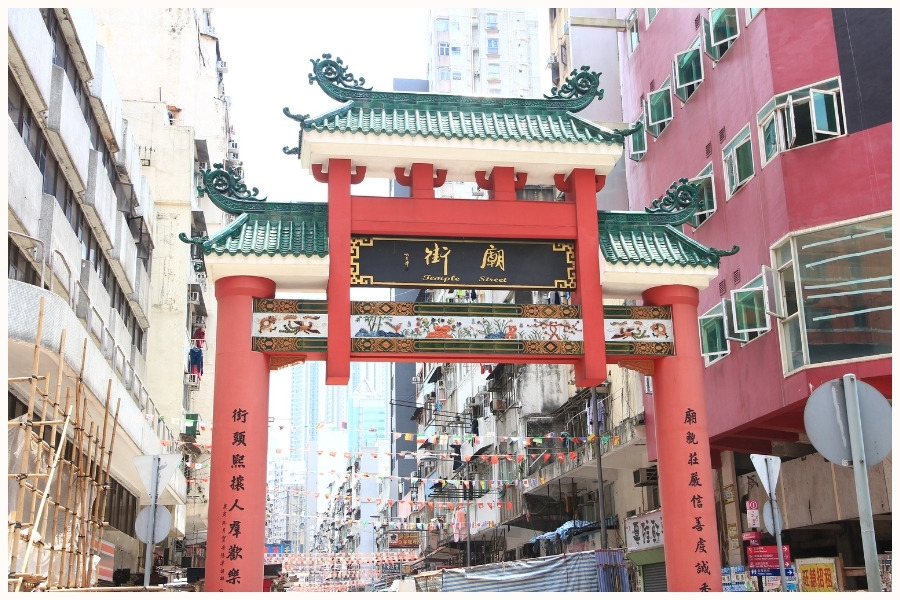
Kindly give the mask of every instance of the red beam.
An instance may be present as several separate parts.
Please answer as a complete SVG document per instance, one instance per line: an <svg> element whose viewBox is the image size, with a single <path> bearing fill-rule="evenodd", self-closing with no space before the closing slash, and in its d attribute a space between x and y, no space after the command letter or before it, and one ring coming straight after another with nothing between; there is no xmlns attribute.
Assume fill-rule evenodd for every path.
<svg viewBox="0 0 900 600"><path fill-rule="evenodd" d="M357 235L382 235L468 238L555 239L571 240L576 238L575 206L573 202L478 200L429 198L407 198L351 196L350 203L351 233Z"/></svg>

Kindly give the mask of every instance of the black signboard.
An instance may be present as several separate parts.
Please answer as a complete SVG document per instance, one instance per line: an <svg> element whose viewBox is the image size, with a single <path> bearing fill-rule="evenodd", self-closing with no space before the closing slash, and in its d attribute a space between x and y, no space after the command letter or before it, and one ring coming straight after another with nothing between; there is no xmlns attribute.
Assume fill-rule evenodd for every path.
<svg viewBox="0 0 900 600"><path fill-rule="evenodd" d="M563 241L529 240L509 240L376 237L354 236L351 240L351 286L366 286L436 288L513 289L517 288L567 290L575 288L574 243Z"/></svg>

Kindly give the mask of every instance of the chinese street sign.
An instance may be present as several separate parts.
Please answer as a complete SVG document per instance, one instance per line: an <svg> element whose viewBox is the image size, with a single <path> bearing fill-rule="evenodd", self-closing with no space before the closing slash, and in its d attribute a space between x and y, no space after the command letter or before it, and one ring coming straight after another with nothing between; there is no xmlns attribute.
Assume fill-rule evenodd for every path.
<svg viewBox="0 0 900 600"><path fill-rule="evenodd" d="M420 239L415 238L351 236L351 286L365 286L434 288L561 289L575 289L575 268L574 243L567 241L459 239L434 238Z"/></svg>
<svg viewBox="0 0 900 600"><path fill-rule="evenodd" d="M626 541L628 553L655 548L663 546L663 523L661 509L626 519L625 524Z"/></svg>
<svg viewBox="0 0 900 600"><path fill-rule="evenodd" d="M759 546L748 546L747 550L748 566L752 568L773 569L779 569L778 556L778 547L774 545L763 545ZM783 545L783 554L785 567L788 567L791 561L789 546Z"/></svg>

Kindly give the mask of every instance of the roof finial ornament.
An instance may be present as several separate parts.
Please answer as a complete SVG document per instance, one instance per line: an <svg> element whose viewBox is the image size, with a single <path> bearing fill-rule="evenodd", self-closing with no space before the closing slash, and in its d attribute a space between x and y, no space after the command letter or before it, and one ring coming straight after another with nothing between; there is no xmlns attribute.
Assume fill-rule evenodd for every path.
<svg viewBox="0 0 900 600"><path fill-rule="evenodd" d="M599 89L599 77L602 73L591 71L589 66L583 66L578 70L573 70L560 87L552 87L550 95L543 95L547 99L571 99L586 96L593 100L594 96L601 100L603 99L604 90Z"/></svg>
<svg viewBox="0 0 900 600"><path fill-rule="evenodd" d="M681 178L670 185L664 196L653 201L650 207L645 208L646 212L654 213L669 212L667 213L680 212L688 209L692 215L699 207L699 189L697 185L692 184L685 178Z"/></svg>
<svg viewBox="0 0 900 600"><path fill-rule="evenodd" d="M326 93L333 98L344 101L354 98L361 92L371 93L372 87L364 87L365 78L361 77L357 79L347 69L340 57L333 59L331 54L323 53L321 59L309 59L313 65L313 72L308 75L311 86L316 80Z"/></svg>

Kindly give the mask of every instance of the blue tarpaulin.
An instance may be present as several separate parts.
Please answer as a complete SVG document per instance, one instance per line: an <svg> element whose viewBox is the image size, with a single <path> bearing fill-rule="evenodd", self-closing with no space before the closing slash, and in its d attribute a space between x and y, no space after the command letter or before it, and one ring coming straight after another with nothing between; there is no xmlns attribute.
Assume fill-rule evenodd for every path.
<svg viewBox="0 0 900 600"><path fill-rule="evenodd" d="M443 571L442 592L448 592L599 592L598 566L595 550L523 560L497 563L461 569L448 569Z"/></svg>

